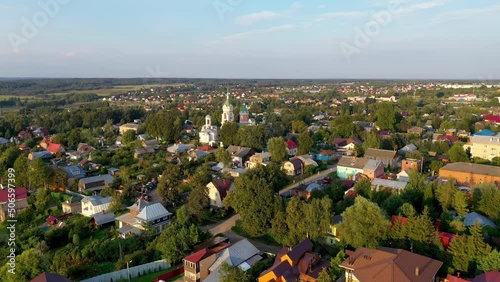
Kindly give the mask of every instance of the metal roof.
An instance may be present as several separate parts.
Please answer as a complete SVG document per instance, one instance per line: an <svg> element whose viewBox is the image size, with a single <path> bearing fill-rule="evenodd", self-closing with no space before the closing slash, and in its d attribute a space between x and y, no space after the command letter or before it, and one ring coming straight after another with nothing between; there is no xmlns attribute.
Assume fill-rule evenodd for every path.
<svg viewBox="0 0 500 282"><path fill-rule="evenodd" d="M82 178L80 181L85 184L100 181L104 181L105 183L109 183L113 182L113 176L109 174L102 174L104 175L100 175L92 177Z"/></svg>
<svg viewBox="0 0 500 282"><path fill-rule="evenodd" d="M390 180L384 179L376 178L372 181L372 185L380 186L390 188L401 190L405 188L408 183L407 182Z"/></svg>
<svg viewBox="0 0 500 282"><path fill-rule="evenodd" d="M256 255L260 253L260 252L248 239L244 239L237 242L219 253L216 260L209 268L210 271L213 272L217 271L224 262L229 264L231 266L237 266Z"/></svg>
<svg viewBox="0 0 500 282"><path fill-rule="evenodd" d="M154 203L156 204L149 205L143 208L140 213L135 217L137 218L148 222L150 221L161 218L173 214L167 210L161 203Z"/></svg>

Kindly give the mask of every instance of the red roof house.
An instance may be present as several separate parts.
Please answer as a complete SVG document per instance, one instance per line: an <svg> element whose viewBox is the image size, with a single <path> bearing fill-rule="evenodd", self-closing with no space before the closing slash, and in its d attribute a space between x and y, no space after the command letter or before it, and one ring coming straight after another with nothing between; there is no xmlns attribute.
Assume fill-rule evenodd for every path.
<svg viewBox="0 0 500 282"><path fill-rule="evenodd" d="M63 152L64 150L61 144L52 143L49 145L48 146L46 150L50 152L51 154L55 154L59 152Z"/></svg>
<svg viewBox="0 0 500 282"><path fill-rule="evenodd" d="M21 201L19 200L27 199L27 192L26 188L22 187L15 189L15 197L16 201ZM0 204L3 204L8 202L8 196L9 194L8 189L2 189L4 190L0 190Z"/></svg>
<svg viewBox="0 0 500 282"><path fill-rule="evenodd" d="M297 149L298 147L298 145L292 140L290 139L286 141L287 148L290 149Z"/></svg>
<svg viewBox="0 0 500 282"><path fill-rule="evenodd" d="M494 123L492 124L500 123L500 116L498 115L486 115L485 117L484 115L484 120L487 122Z"/></svg>

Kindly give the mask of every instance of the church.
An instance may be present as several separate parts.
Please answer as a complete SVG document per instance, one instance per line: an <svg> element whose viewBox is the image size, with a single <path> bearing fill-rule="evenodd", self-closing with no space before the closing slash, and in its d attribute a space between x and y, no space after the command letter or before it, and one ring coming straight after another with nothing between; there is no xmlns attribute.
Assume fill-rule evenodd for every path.
<svg viewBox="0 0 500 282"><path fill-rule="evenodd" d="M205 116L205 124L202 129L199 133L199 140L201 144L207 144L213 146L219 143L219 131L218 127L212 124L212 120L210 115ZM227 122L235 122L234 110L234 106L230 102L230 93L227 93L225 102L223 106L223 110L221 122L221 127ZM244 103L239 113L240 117L240 126L248 126L255 125L255 120L250 118L249 117L249 111Z"/></svg>

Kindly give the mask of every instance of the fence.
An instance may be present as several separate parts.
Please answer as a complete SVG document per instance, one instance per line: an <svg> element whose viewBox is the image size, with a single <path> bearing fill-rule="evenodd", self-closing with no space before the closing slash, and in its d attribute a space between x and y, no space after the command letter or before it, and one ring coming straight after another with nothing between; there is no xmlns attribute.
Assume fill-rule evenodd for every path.
<svg viewBox="0 0 500 282"><path fill-rule="evenodd" d="M161 280L166 281L179 275L184 273L184 266L181 266L181 267L159 276L154 279L153 278L153 282L158 282Z"/></svg>
<svg viewBox="0 0 500 282"><path fill-rule="evenodd" d="M153 262L129 268L131 279L151 272L155 272L166 269L170 267L170 265L167 261L163 260ZM80 281L83 282L114 282L121 279L127 279L127 274L128 272L126 268L121 270L101 275Z"/></svg>

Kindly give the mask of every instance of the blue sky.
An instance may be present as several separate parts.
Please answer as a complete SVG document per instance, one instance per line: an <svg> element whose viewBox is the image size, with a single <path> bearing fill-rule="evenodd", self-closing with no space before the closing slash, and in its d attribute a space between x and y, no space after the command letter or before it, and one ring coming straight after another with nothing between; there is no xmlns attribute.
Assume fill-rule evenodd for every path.
<svg viewBox="0 0 500 282"><path fill-rule="evenodd" d="M44 0L34 1L0 0L0 77L201 77L232 78L401 78L500 79L500 38L497 34L500 26L500 5L499 1L435 0L362 0L358 1L322 0L297 1L231 0L148 0L142 1L120 0Z"/></svg>

